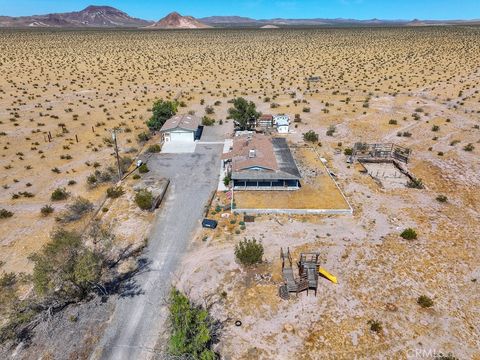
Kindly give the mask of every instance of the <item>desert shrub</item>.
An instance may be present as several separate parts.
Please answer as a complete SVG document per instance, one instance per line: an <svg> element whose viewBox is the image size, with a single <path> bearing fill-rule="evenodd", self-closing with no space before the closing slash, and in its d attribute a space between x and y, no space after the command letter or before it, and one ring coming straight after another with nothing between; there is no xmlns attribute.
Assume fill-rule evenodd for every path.
<svg viewBox="0 0 480 360"><path fill-rule="evenodd" d="M150 137L146 132L142 132L137 135L137 138L139 142L145 142L149 140L150 138Z"/></svg>
<svg viewBox="0 0 480 360"><path fill-rule="evenodd" d="M212 113L213 115L215 111L213 107L211 106L206 106L205 109L206 114L211 115Z"/></svg>
<svg viewBox="0 0 480 360"><path fill-rule="evenodd" d="M138 174L135 174L131 177L135 180L137 180L141 178L142 177Z"/></svg>
<svg viewBox="0 0 480 360"><path fill-rule="evenodd" d="M474 145L471 143L470 143L465 146L463 148L464 151L471 152L475 149Z"/></svg>
<svg viewBox="0 0 480 360"><path fill-rule="evenodd" d="M434 132L438 132L440 129L441 128L437 125L433 125L431 130Z"/></svg>
<svg viewBox="0 0 480 360"><path fill-rule="evenodd" d="M400 235L403 239L410 240L418 239L417 238L417 234L415 230L411 228L408 228L404 230L403 231Z"/></svg>
<svg viewBox="0 0 480 360"><path fill-rule="evenodd" d="M170 292L169 301L169 319L171 330L168 346L168 351L171 355L181 357L187 357L192 359L207 360L215 360L217 356L211 348L216 337L216 330L218 326L211 318L208 311L199 306L192 304L188 298L174 287Z"/></svg>
<svg viewBox="0 0 480 360"><path fill-rule="evenodd" d="M204 116L202 119L202 125L206 126L210 126L214 125L215 121L215 120L207 116Z"/></svg>
<svg viewBox="0 0 480 360"><path fill-rule="evenodd" d="M76 221L80 219L87 213L93 210L94 206L93 203L86 199L81 197L77 197L73 202L66 207L66 211L61 214L57 219L58 221L66 223Z"/></svg>
<svg viewBox="0 0 480 360"><path fill-rule="evenodd" d="M119 197L123 195L124 193L124 191L122 187L120 186L113 186L115 187L110 187L108 188L106 193L108 198L112 198L114 199Z"/></svg>
<svg viewBox="0 0 480 360"><path fill-rule="evenodd" d="M418 297L417 302L422 308L429 308L433 306L434 304L433 300L427 296L426 295L422 295Z"/></svg>
<svg viewBox="0 0 480 360"><path fill-rule="evenodd" d="M396 122L398 121L394 119L390 119L388 123L390 125L397 125L398 122Z"/></svg>
<svg viewBox="0 0 480 360"><path fill-rule="evenodd" d="M437 201L443 203L447 202L448 200L448 198L444 195L438 195L436 198Z"/></svg>
<svg viewBox="0 0 480 360"><path fill-rule="evenodd" d="M0 219L4 219L9 218L13 216L13 212L9 211L5 209L0 209Z"/></svg>
<svg viewBox="0 0 480 360"><path fill-rule="evenodd" d="M54 212L54 208L50 205L46 204L48 205L43 206L40 211L43 216L47 216Z"/></svg>
<svg viewBox="0 0 480 360"><path fill-rule="evenodd" d="M353 153L353 149L349 148L345 148L344 151L344 155L349 156L351 156Z"/></svg>
<svg viewBox="0 0 480 360"><path fill-rule="evenodd" d="M305 141L312 142L317 142L318 140L318 134L313 131L314 130L309 130L309 131L303 134L303 138Z"/></svg>
<svg viewBox="0 0 480 360"><path fill-rule="evenodd" d="M51 200L54 201L59 201L64 200L68 198L70 194L67 192L65 188L63 188L59 187L52 192L51 196Z"/></svg>
<svg viewBox="0 0 480 360"><path fill-rule="evenodd" d="M155 145L150 145L147 150L148 153L159 153L161 150L161 146L158 144L153 144Z"/></svg>
<svg viewBox="0 0 480 360"><path fill-rule="evenodd" d="M329 136L333 136L336 131L336 127L333 125L331 125L326 132L326 135Z"/></svg>
<svg viewBox="0 0 480 360"><path fill-rule="evenodd" d="M69 180L67 184L68 186L72 186L76 184L77 182L74 180Z"/></svg>
<svg viewBox="0 0 480 360"><path fill-rule="evenodd" d="M96 283L100 280L102 260L100 256L94 253L83 244L80 234L63 230L58 230L51 235L51 242L47 243L39 252L30 257L34 264L32 279L36 293L41 296L50 296L56 298L64 298L68 299L75 298L84 298Z"/></svg>
<svg viewBox="0 0 480 360"><path fill-rule="evenodd" d="M264 253L263 245L259 242L257 242L255 238L251 239L246 239L241 241L236 245L235 250L235 255L237 259L241 264L246 265L253 265L262 262L263 253Z"/></svg>
<svg viewBox="0 0 480 360"><path fill-rule="evenodd" d="M424 187L423 182L421 179L415 178L411 178L407 183L407 187L412 188L419 189L423 189Z"/></svg>
<svg viewBox="0 0 480 360"><path fill-rule="evenodd" d="M148 173L150 171L146 163L143 163L138 169L140 173Z"/></svg>
<svg viewBox="0 0 480 360"><path fill-rule="evenodd" d="M146 189L141 189L136 193L135 198L135 202L139 207L140 209L144 210L148 210L152 208L153 204L153 194L149 191Z"/></svg>
<svg viewBox="0 0 480 360"><path fill-rule="evenodd" d="M309 113L311 111L310 107L305 107L301 110L305 113Z"/></svg>
<svg viewBox="0 0 480 360"><path fill-rule="evenodd" d="M366 323L369 325L370 325L370 330L374 332L379 333L381 332L383 328L381 322L376 320L370 320Z"/></svg>

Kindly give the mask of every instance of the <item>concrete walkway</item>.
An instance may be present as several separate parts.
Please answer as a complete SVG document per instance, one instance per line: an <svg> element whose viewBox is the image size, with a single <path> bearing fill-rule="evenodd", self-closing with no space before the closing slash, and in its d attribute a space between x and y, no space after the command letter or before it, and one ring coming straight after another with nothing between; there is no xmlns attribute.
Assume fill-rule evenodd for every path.
<svg viewBox="0 0 480 360"><path fill-rule="evenodd" d="M119 296L112 319L91 359L125 360L138 359L151 359L155 354L155 345L164 327L167 316L166 302L172 281L172 275L175 271L192 238L193 231L200 226L204 208L212 191L216 189L218 180L218 166L222 149L222 145L198 145L195 152L191 154L157 154L152 156L148 163L149 168L156 176L169 178L171 182L166 198L155 220L146 251L140 261L145 264L144 271L135 277L133 287L130 291Z"/></svg>
<svg viewBox="0 0 480 360"><path fill-rule="evenodd" d="M197 142L192 141L188 142L172 141L168 141L170 142L164 142L162 148L161 153L166 154L179 154L194 153L196 148Z"/></svg>

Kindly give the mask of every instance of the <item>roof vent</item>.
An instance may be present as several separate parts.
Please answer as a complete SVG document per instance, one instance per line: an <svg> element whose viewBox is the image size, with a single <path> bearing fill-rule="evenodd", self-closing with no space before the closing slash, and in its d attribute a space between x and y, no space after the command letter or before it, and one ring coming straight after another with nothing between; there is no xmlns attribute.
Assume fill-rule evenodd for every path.
<svg viewBox="0 0 480 360"><path fill-rule="evenodd" d="M252 149L253 150L249 150L249 158L255 158L256 156L256 150Z"/></svg>

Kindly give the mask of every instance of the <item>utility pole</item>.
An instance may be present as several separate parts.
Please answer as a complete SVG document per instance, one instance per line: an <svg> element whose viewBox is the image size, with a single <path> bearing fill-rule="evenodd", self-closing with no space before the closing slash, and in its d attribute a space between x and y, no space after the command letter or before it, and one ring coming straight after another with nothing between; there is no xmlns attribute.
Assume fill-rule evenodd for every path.
<svg viewBox="0 0 480 360"><path fill-rule="evenodd" d="M123 179L122 178L122 172L120 162L118 147L117 142L116 130L114 127L112 134L112 138L114 142L114 146L116 155L118 171L119 180Z"/></svg>

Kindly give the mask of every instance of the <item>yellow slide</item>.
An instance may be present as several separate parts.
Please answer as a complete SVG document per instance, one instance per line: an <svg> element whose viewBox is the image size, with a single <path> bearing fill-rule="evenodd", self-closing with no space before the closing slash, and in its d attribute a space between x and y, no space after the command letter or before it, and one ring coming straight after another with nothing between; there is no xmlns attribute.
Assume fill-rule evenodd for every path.
<svg viewBox="0 0 480 360"><path fill-rule="evenodd" d="M319 270L319 274L331 281L332 283L336 284L338 283L337 280L336 276L335 276L331 274L326 270L325 269L320 267Z"/></svg>

